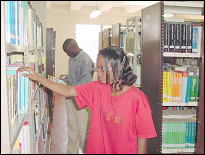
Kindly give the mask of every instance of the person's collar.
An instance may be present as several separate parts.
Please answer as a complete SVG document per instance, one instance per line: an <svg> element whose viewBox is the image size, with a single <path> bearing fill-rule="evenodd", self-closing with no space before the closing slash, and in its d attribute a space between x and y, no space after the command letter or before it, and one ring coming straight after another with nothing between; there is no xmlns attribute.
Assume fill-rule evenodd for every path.
<svg viewBox="0 0 205 155"><path fill-rule="evenodd" d="M72 58L72 59L76 60L80 58L83 54L83 50L81 48L81 50L77 56Z"/></svg>

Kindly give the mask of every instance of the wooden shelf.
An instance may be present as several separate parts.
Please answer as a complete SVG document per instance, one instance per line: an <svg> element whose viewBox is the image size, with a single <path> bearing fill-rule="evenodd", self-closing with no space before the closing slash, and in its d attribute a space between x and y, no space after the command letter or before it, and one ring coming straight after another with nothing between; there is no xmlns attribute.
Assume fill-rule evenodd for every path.
<svg viewBox="0 0 205 155"><path fill-rule="evenodd" d="M195 148L184 148L180 149L162 149L162 153L194 153L195 152Z"/></svg>
<svg viewBox="0 0 205 155"><path fill-rule="evenodd" d="M198 106L198 102L190 102L186 103L178 102L163 102L162 105L165 106Z"/></svg>
<svg viewBox="0 0 205 155"><path fill-rule="evenodd" d="M163 52L163 56L166 57L185 57L196 58L200 58L201 57L200 53L183 53L169 52Z"/></svg>

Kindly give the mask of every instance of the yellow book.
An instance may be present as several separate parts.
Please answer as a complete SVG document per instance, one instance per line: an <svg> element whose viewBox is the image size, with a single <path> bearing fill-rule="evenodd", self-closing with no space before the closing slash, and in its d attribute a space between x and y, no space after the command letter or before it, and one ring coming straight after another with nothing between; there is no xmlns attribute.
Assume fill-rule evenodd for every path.
<svg viewBox="0 0 205 155"><path fill-rule="evenodd" d="M181 85L182 73L177 73L177 82L178 96L177 101L180 102L181 100Z"/></svg>
<svg viewBox="0 0 205 155"><path fill-rule="evenodd" d="M176 74L177 73L173 72L172 85L172 101L175 102L176 102L176 86L177 82L176 78Z"/></svg>
<svg viewBox="0 0 205 155"><path fill-rule="evenodd" d="M173 72L169 71L168 74L168 82L167 86L168 90L167 88L168 98L168 102L171 102L172 100L172 82L173 76Z"/></svg>
<svg viewBox="0 0 205 155"><path fill-rule="evenodd" d="M19 142L19 140L17 139L14 145L13 149L20 149Z"/></svg>
<svg viewBox="0 0 205 155"><path fill-rule="evenodd" d="M163 102L167 102L168 100L167 96L168 97L167 89L168 90L167 86L168 78L168 72L167 71L163 71Z"/></svg>

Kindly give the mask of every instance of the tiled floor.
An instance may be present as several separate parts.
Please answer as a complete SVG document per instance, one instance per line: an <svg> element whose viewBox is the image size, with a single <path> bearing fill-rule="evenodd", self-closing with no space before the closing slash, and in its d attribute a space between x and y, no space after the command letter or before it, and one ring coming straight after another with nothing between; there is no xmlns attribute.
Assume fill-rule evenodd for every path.
<svg viewBox="0 0 205 155"><path fill-rule="evenodd" d="M50 148L50 153L53 154L66 154L67 148L67 116L65 104L65 97L63 97L57 94L55 94L55 101L53 115L53 122L52 122L50 127L51 139L52 140Z"/></svg>

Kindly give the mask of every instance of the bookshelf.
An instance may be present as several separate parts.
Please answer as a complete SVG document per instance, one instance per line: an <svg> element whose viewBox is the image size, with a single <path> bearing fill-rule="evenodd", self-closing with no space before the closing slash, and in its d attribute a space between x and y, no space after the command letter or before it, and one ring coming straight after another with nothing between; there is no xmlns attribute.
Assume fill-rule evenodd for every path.
<svg viewBox="0 0 205 155"><path fill-rule="evenodd" d="M45 92L45 88L40 87L36 82L31 81L27 78L20 75L16 71L21 65L34 67L36 72L45 77L46 69L45 67L46 63L46 59L43 46L43 28L35 10L32 6L30 1L1 1L1 13L2 17L1 22L1 73L1 93L2 97L1 102L1 152L6 154L15 153L15 154L24 153L34 154L39 153L49 153L51 137L47 133L49 122L47 100L47 95ZM42 152L39 152L40 148Z"/></svg>
<svg viewBox="0 0 205 155"><path fill-rule="evenodd" d="M46 28L46 55L47 59L46 68L46 77L47 79L49 74L50 75L54 77L55 77L55 43L56 35L56 31L53 30L53 28ZM48 94L49 110L50 121L52 122L53 118L53 110L52 110L54 106L54 94L51 90L47 89L46 90Z"/></svg>
<svg viewBox="0 0 205 155"><path fill-rule="evenodd" d="M112 29L111 28L107 28L103 30L102 33L102 47L103 49L109 46L111 46L111 41Z"/></svg>
<svg viewBox="0 0 205 155"><path fill-rule="evenodd" d="M152 113L155 126L158 137L148 140L148 153L204 153L204 125L203 121L204 111L204 94L204 70L204 45L203 34L201 41L201 49L195 53L189 53L171 52L171 46L167 52L166 50L166 36L164 32L166 31L165 23L176 24L187 24L193 25L201 23L202 27L202 35L204 28L203 23L204 16L202 13L203 3L191 2L184 2L164 1L143 9L142 10L142 56L141 65L142 69L141 76L141 89L147 95L151 105ZM199 78L198 98L196 101L186 102L174 101L165 102L163 96L163 90L165 90L164 83L166 80L163 75L165 68L165 64L170 64L170 68L186 69L184 70L188 72L189 77L194 75L189 67L194 67L198 69L196 74ZM176 111L180 116L185 117L182 113L185 109L196 111L196 116L182 120L178 118L174 120L166 119L163 113L164 111L171 112ZM176 141L178 139L170 138L166 142L167 134L172 137L183 139L178 137L182 135L187 136L187 131L190 131L189 139L191 137L190 141ZM176 50L176 44L174 44L174 50ZM184 130L185 125L189 127ZM194 48L193 43L192 45L192 51ZM171 113L168 116L173 117ZM171 107L171 110L166 108ZM184 142L186 146L184 148ZM178 109L175 110L176 106Z"/></svg>
<svg viewBox="0 0 205 155"><path fill-rule="evenodd" d="M136 17L132 17L128 19L127 18L126 26L125 49L126 54L127 54L131 67L133 71L133 73L137 75L137 80L134 84L134 86L140 88L141 86L141 50L141 17L139 16L134 16Z"/></svg>
<svg viewBox="0 0 205 155"><path fill-rule="evenodd" d="M125 41L126 37L125 39L126 33L126 24L120 23L116 23L118 24L113 24L112 27L112 31L111 42L111 46L117 46L123 49L124 51L125 47Z"/></svg>

